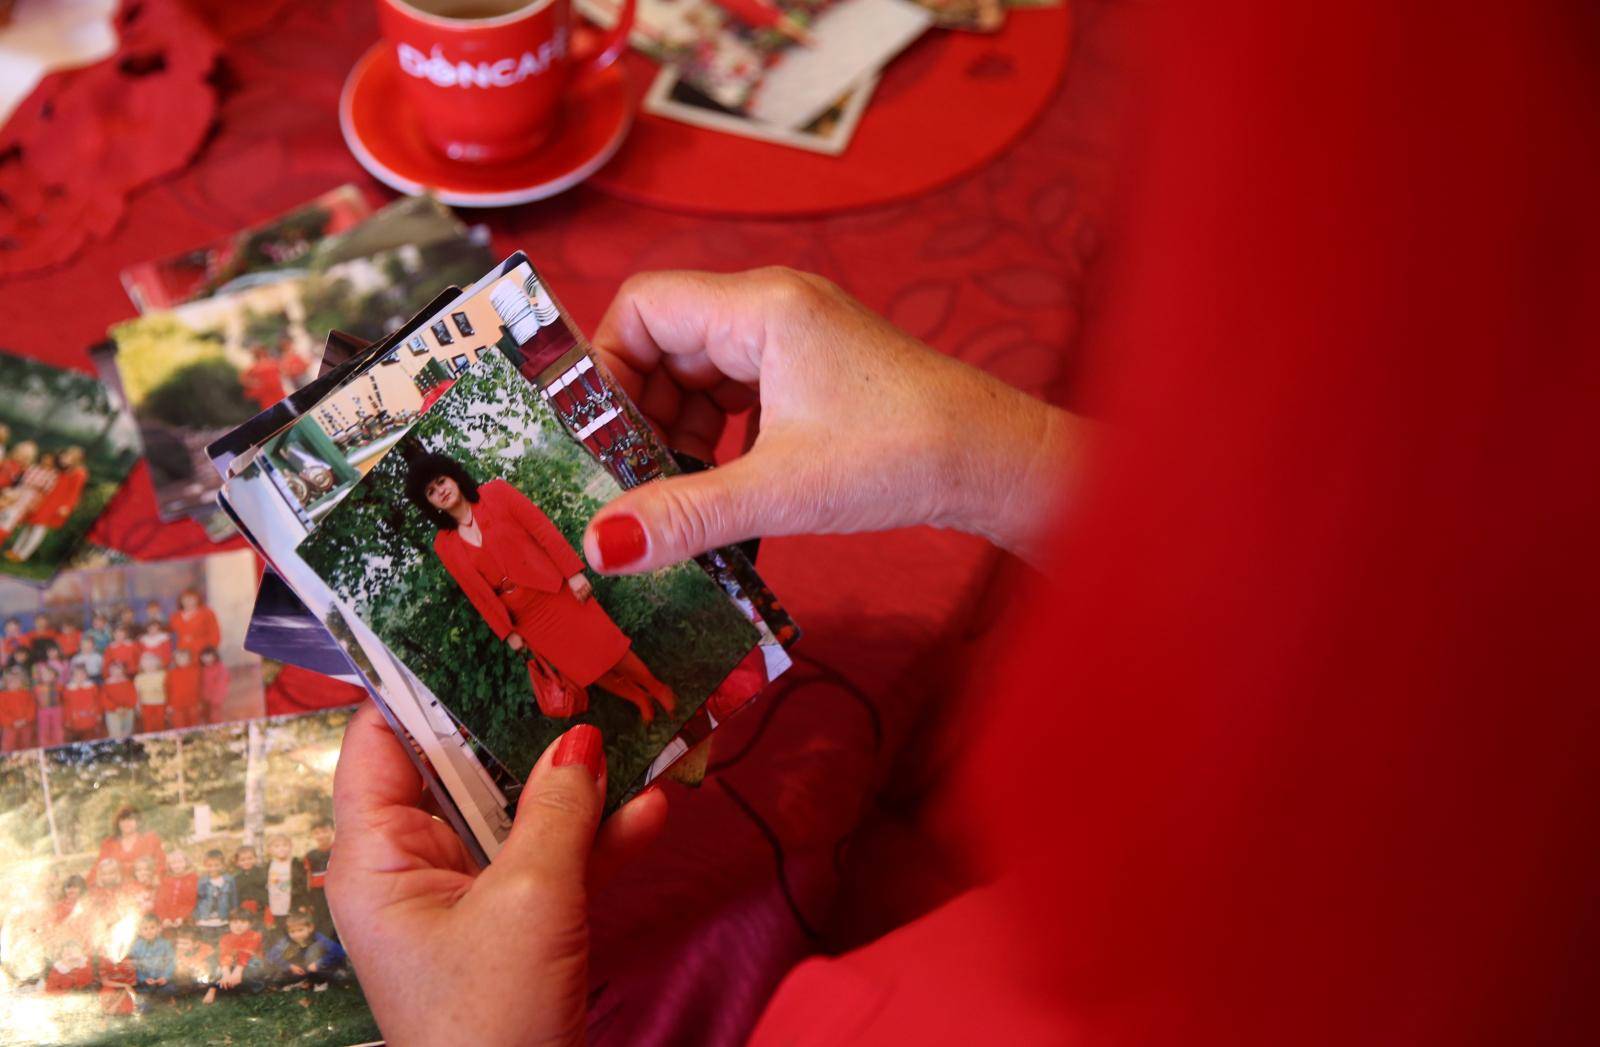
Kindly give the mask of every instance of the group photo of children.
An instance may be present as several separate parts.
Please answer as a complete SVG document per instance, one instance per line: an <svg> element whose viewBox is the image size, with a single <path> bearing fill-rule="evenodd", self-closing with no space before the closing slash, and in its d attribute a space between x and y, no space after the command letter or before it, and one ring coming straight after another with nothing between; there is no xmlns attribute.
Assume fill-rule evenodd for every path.
<svg viewBox="0 0 1600 1047"><path fill-rule="evenodd" d="M102 387L93 378L0 352L0 464L0 574L44 583L69 560L92 524L139 457L138 434L130 418L113 407Z"/></svg>
<svg viewBox="0 0 1600 1047"><path fill-rule="evenodd" d="M256 585L256 560L248 550L183 560L126 564L63 572L43 591L20 583L0 582L0 751L8 752L220 723L264 713L260 659L241 648Z"/></svg>
<svg viewBox="0 0 1600 1047"><path fill-rule="evenodd" d="M56 1027L62 1042L93 1038L128 1017L173 1023L173 1042L192 1042L217 1012L241 1006L255 1015L302 1019L278 1001L320 999L337 989L329 1004L339 1021L357 1028L348 1043L367 1038L367 1014L325 901L325 878L335 838L330 805L331 776L347 711L220 726L193 732L94 743L0 758L0 960L0 1041L9 1042L8 1021Z"/></svg>

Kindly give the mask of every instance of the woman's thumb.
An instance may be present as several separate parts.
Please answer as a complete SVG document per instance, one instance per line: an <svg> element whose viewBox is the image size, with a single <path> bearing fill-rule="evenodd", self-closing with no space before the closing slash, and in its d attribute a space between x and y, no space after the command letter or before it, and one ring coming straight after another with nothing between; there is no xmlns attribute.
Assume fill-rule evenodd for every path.
<svg viewBox="0 0 1600 1047"><path fill-rule="evenodd" d="M590 565L605 574L640 573L684 560L705 551L757 536L789 531L782 520L773 518L783 512L775 486L762 478L758 451L716 469L649 482L622 495L599 512L587 527L582 544Z"/></svg>

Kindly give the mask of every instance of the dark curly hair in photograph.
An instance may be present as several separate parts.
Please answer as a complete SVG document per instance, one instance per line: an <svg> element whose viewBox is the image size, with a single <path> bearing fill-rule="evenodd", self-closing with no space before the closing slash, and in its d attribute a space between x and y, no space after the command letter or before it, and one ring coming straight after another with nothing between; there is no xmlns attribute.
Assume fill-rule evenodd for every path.
<svg viewBox="0 0 1600 1047"><path fill-rule="evenodd" d="M479 500L478 483L460 462L443 454L425 453L410 460L405 483L405 495L429 521L444 530L456 530L457 524L454 518L430 504L427 498L427 488L436 479L442 476L454 480L466 500L475 505Z"/></svg>

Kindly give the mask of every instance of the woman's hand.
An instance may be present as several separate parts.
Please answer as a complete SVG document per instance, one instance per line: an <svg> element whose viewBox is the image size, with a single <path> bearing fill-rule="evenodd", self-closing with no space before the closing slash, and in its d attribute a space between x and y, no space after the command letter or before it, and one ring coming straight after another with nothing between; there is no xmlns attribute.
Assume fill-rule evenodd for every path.
<svg viewBox="0 0 1600 1047"><path fill-rule="evenodd" d="M644 484L609 503L590 523L583 542L590 564L609 573L647 571L715 547L756 536L867 531L926 523L977 533L1025 557L1036 554L1085 428L1082 422L983 373L935 352L885 321L820 277L779 268L730 275L684 272L641 274L626 281L598 328L593 343L615 375L673 448L710 460L730 414L759 405L760 433L747 453L715 470Z"/></svg>
<svg viewBox="0 0 1600 1047"><path fill-rule="evenodd" d="M524 650L526 643L519 634L512 632L506 637L506 642L512 651L517 652Z"/></svg>
<svg viewBox="0 0 1600 1047"><path fill-rule="evenodd" d="M539 759L522 794L511 833L492 865L480 872L450 826L422 810L423 784L395 735L370 705L360 709L347 730L335 779L334 804L339 835L330 860L327 884L329 906L374 1015L390 1044L459 1043L468 1029L472 1043L580 1044L583 1040L587 979L587 885L639 852L665 823L665 799L659 791L648 791L617 811L595 835L605 792L605 764L599 731L590 725L575 726L554 742Z"/></svg>
<svg viewBox="0 0 1600 1047"><path fill-rule="evenodd" d="M568 579L568 585L573 594L580 603L588 600L592 594L592 585L585 575L577 574Z"/></svg>

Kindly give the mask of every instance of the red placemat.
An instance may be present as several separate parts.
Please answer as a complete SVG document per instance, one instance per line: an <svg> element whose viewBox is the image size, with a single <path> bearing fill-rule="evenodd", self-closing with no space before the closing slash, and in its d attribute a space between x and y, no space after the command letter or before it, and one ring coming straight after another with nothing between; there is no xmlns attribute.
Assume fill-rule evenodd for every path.
<svg viewBox="0 0 1600 1047"><path fill-rule="evenodd" d="M839 157L819 155L691 126L642 113L618 156L589 182L606 193L642 203L707 215L773 216L823 214L911 198L948 183L980 167L1015 141L1032 123L1055 92L1066 69L1073 25L1069 7L1011 11L1005 28L994 36L932 30L888 67L848 149ZM653 63L634 53L629 59L637 93L642 97L657 73Z"/></svg>

